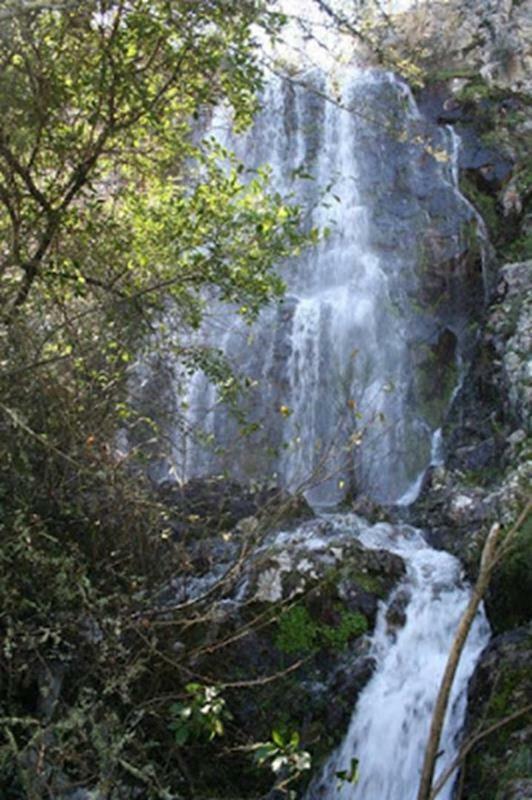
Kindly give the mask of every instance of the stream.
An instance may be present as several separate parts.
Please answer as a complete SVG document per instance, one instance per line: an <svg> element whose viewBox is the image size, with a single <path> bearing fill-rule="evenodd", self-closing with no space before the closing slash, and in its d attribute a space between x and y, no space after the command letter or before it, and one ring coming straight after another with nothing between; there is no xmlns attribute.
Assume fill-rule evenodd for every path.
<svg viewBox="0 0 532 800"><path fill-rule="evenodd" d="M371 653L377 664L376 671L360 695L345 738L307 794L307 800L415 800L435 700L450 648L460 617L469 599L470 587L463 581L460 563L451 554L428 547L421 531L403 525L399 528L380 524L364 530L359 539L367 547L389 550L400 555L407 565L407 577L381 606L372 640ZM483 609L477 616L464 648L453 687L440 746L441 754L437 762L437 775L450 764L457 752L466 709L467 684L480 654L489 640L489 627ZM337 772L350 772L353 757L358 761L358 779L355 784L337 779ZM341 531L352 525L349 515L336 515L333 522ZM451 779L440 793L441 800L451 800L453 783ZM399 611L405 614L404 625L397 627L390 623Z"/></svg>

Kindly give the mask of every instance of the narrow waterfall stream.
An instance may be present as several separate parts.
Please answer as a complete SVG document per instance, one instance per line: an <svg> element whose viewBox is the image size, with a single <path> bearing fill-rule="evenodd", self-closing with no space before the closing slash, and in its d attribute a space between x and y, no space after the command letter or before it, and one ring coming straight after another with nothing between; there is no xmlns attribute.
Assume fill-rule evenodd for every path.
<svg viewBox="0 0 532 800"><path fill-rule="evenodd" d="M377 662L376 671L360 696L345 738L307 794L307 800L416 800L422 762L436 696L454 634L471 592L462 580L460 563L452 555L427 546L421 532L402 525L399 531L383 523L366 530L360 537L363 544L371 548L382 548L401 555L407 564L407 577L380 609L370 651ZM465 713L467 684L479 656L489 640L489 626L482 610L475 621L462 655L454 684L440 747L441 754L437 763L437 775L450 764L457 752ZM358 760L359 778L355 784L338 779L337 772L350 772L352 759ZM398 605L400 616L404 606L405 623L394 626L391 616ZM337 515L334 523L342 529L351 524L349 515ZM441 800L451 799L453 783L451 779L440 794Z"/></svg>

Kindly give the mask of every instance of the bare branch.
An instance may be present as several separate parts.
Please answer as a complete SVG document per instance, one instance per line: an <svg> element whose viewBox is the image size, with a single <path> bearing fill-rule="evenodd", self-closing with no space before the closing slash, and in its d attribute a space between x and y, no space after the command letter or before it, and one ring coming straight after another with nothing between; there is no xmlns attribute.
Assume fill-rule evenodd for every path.
<svg viewBox="0 0 532 800"><path fill-rule="evenodd" d="M431 800L431 788L443 725L453 682L463 648L481 602L488 587L494 570L500 560L501 554L507 552L507 543L512 542L532 509L532 499L527 504L507 535L505 540L501 545L501 526L497 523L493 525L488 535L482 553L479 574L469 602L460 620L453 642L441 683L433 714L429 736L426 748L417 800Z"/></svg>
<svg viewBox="0 0 532 800"><path fill-rule="evenodd" d="M21 178L29 193L47 214L51 212L51 204L35 183L29 169L20 163L9 147L4 135L0 129L0 155L15 174Z"/></svg>
<svg viewBox="0 0 532 800"><path fill-rule="evenodd" d="M481 741L486 738L494 732L532 711L532 703L519 709L513 713L494 723L485 729L472 736L460 749L459 753L453 761L439 777L434 786L430 795L429 800L434 800L441 791L449 779L474 747Z"/></svg>

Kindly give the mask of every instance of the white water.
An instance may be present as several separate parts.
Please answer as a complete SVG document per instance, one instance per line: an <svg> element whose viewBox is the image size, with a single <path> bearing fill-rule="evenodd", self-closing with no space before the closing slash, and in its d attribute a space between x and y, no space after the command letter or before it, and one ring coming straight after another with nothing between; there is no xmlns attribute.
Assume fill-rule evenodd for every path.
<svg viewBox="0 0 532 800"><path fill-rule="evenodd" d="M390 74L347 67L337 72L333 88L318 70L305 75L302 84L272 78L264 97L264 108L250 134L235 138L222 108L215 113L209 131L252 168L267 162L271 165L273 186L305 208L309 225L331 229L324 242L280 268L288 286L285 303L265 310L251 330L231 310L211 304L209 318L196 337L197 344L219 346L238 370L249 376L253 385L247 400L250 421L261 426L253 440L241 441L237 424L217 398L216 390L200 372L188 384L186 425L174 428L174 473L180 480L227 470L239 479L268 479L293 491L310 485L313 502L335 502L354 487L382 502L408 504L415 499L434 454L434 436L443 421L447 406L427 414L426 406L438 393L420 384L419 360L427 359L445 330L457 341L456 367L468 333L460 295L444 285L445 298L422 298L419 288L428 268L424 252L436 242L442 261L451 260L460 250L464 226L471 212L456 187L456 147L448 132L423 122L408 88ZM214 453L203 443L208 435L224 452ZM183 436L181 429L203 430L203 437ZM304 181L293 176L300 171L312 176Z"/></svg>
<svg viewBox="0 0 532 800"><path fill-rule="evenodd" d="M320 777L310 789L306 800L415 800L435 700L457 624L469 598L470 588L462 581L460 563L450 554L429 548L420 532L407 526L392 527L383 523L363 530L360 539L367 547L385 549L401 555L407 564L407 578L380 609L372 643L372 654L377 662L376 672L360 696L344 742L332 756ZM477 616L463 652L454 684L442 738L436 773L440 773L456 755L465 714L467 684L479 656L489 639L489 627L482 610ZM388 610L406 594L408 598L405 625L396 629L388 620ZM359 760L359 780L354 784L338 780L336 772L349 771L352 758ZM353 524L348 515L335 517L338 528L344 528ZM451 779L440 795L441 800L450 800L453 783Z"/></svg>
<svg viewBox="0 0 532 800"><path fill-rule="evenodd" d="M459 387L461 359L467 348L468 310L460 290L447 275L439 297L424 297L426 272L437 274L438 263L458 265L465 225L476 215L457 190L457 142L447 131L425 125L407 88L391 75L348 69L338 81L339 104L323 98L323 75L307 75L311 89L279 80L271 81L264 99L264 109L250 135L235 140L221 111L215 115L211 131L252 167L270 162L275 190L292 193L307 211L309 224L331 227L331 235L322 245L281 268L289 289L284 305L265 310L253 330L236 322L232 310L220 309L215 325L203 327L199 342L219 346L257 385L250 398L251 419L263 425L263 435L238 447L238 430L203 375L198 372L189 384L187 421L192 428L199 426L226 450L225 459L174 430L176 473L182 480L228 468L239 478L271 478L293 490L317 474L321 482L316 500L335 502L354 475L355 487L384 502L408 505L416 499L427 465L441 462L441 428L447 409L427 410L427 391L419 388L420 357L436 349L442 334L450 331L456 340L454 392ZM408 527L379 525L364 531L362 543L398 552L408 564L408 578L380 611L372 646L378 669L361 695L344 742L308 795L313 800L414 800L432 709L456 625L470 594L451 555L428 548L421 534ZM454 755L465 711L467 681L490 632L481 614L468 641L456 680L438 765L441 770ZM404 590L409 594L405 626L392 630L386 612ZM356 785L339 785L335 773L349 768L353 757L360 761L360 779ZM299 169L311 174L312 179L299 184L292 176ZM334 522L340 527L352 527L352 517L339 515ZM321 201L324 187L329 187L326 206ZM266 452L272 444L277 452L271 457ZM449 800L450 785L440 797Z"/></svg>

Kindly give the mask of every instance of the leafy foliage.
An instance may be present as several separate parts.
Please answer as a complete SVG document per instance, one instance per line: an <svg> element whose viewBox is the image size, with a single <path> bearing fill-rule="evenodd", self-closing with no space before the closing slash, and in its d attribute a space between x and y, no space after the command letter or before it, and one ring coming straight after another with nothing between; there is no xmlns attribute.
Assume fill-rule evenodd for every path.
<svg viewBox="0 0 532 800"><path fill-rule="evenodd" d="M158 435L156 424L146 409L132 411L128 402L133 368L156 340L161 357L168 347L192 370L201 368L233 396L237 385L220 355L190 346L185 333L199 326L206 307L219 300L232 303L247 320L284 290L274 267L306 244L299 209L270 189L268 169L246 172L233 155L202 134L215 105L225 102L238 129L250 124L262 78L256 56L255 30L275 36L284 20L260 0L233 3L225 0L88 0L82 3L1 4L0 61L0 590L2 648L0 654L0 784L10 798L59 796L73 786L84 786L114 800L128 793L151 799L202 795L186 763L213 754L216 740L232 724L229 710L209 681L191 683L189 652L200 650L194 637L202 612L178 609L161 622L151 613L170 577L187 567L168 535L168 509L153 496L136 451L121 451L116 431L127 423L140 451ZM174 333L170 339L163 320L172 314ZM173 648L183 638L185 655Z"/></svg>
<svg viewBox="0 0 532 800"><path fill-rule="evenodd" d="M191 738L206 738L210 741L217 736L222 736L224 732L223 718L232 718L225 706L225 700L221 697L218 689L213 686L203 686L197 683L188 683L185 688L190 700L186 702L173 704L170 708L170 712L174 719L168 727L174 732L176 744L183 745Z"/></svg>
<svg viewBox="0 0 532 800"><path fill-rule="evenodd" d="M300 749L300 737L296 731L286 738L279 730L273 730L270 741L256 745L255 756L257 762L260 766L268 765L272 771L280 777L277 788L284 789L304 772L311 768L311 758L308 752Z"/></svg>
<svg viewBox="0 0 532 800"><path fill-rule="evenodd" d="M352 784L357 784L359 777L359 761L355 758L351 758L350 766L348 770L340 770L335 773L338 780L338 790L340 790L345 782Z"/></svg>
<svg viewBox="0 0 532 800"><path fill-rule="evenodd" d="M206 289L241 306L251 317L265 301L281 293L283 286L272 267L301 245L298 210L267 191L268 172L244 176L243 167L213 141L197 137L214 104L224 99L232 108L236 127L250 123L261 78L256 62L251 24L258 23L274 34L281 20L259 3L245 2L228 15L226 4L136 0L127 4L93 0L85 4L13 14L0 41L1 80L0 171L0 230L5 246L0 259L1 296L7 323L13 324L24 306L27 314L37 315L47 334L36 338L40 356L73 356L79 352L80 316L93 316L89 323L94 333L96 313L116 328L109 340L93 337L86 345L104 348L113 344L124 357L124 345L149 328L155 314L171 305L185 324L199 325Z"/></svg>

